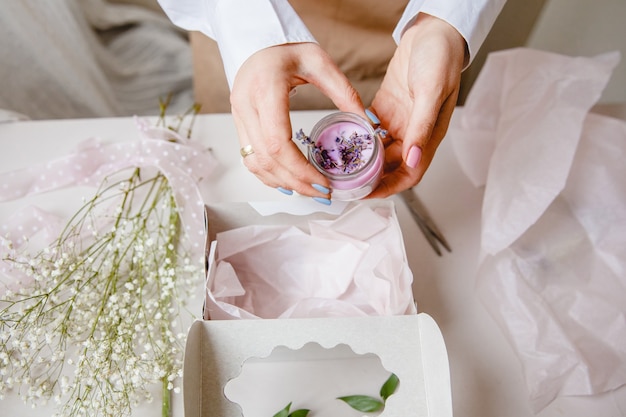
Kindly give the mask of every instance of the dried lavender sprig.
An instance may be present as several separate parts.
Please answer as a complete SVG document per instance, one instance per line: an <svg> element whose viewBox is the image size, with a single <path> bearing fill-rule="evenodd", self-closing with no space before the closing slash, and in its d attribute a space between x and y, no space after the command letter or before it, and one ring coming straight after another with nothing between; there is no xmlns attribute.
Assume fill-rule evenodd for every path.
<svg viewBox="0 0 626 417"><path fill-rule="evenodd" d="M311 152L317 163L325 170L337 169L341 171L345 174L353 173L363 167L368 162L363 157L363 152L372 147L375 139L370 133L363 133L353 132L347 137L341 135L335 139L336 146L330 149L326 149L321 145L314 143L301 129L295 134L295 139L301 142L302 144L311 148ZM384 138L388 132L384 129L376 128L375 135L380 135Z"/></svg>

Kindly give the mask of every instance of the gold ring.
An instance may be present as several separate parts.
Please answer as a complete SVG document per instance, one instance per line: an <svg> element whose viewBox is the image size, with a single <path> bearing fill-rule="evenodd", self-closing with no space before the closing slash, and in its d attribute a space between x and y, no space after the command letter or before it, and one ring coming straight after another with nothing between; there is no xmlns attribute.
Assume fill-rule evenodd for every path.
<svg viewBox="0 0 626 417"><path fill-rule="evenodd" d="M246 145L240 149L240 153L243 158L244 158L254 153L254 151L251 145Z"/></svg>

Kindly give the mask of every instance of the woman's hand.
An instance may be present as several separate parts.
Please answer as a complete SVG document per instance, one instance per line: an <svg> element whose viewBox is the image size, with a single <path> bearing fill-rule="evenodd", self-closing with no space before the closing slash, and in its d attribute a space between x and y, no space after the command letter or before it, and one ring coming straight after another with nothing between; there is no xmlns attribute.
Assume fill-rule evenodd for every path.
<svg viewBox="0 0 626 417"><path fill-rule="evenodd" d="M254 152L243 158L245 166L265 184L288 194L293 191L303 195L310 196L325 204L330 204L329 184L327 179L310 164L292 140L292 128L289 115L289 92L297 86L307 83L315 85L320 91L332 100L339 109L364 115L364 109L358 94L345 76L321 47L314 43L297 43L274 46L261 50L252 55L240 68L234 80L231 96L232 112L242 148L250 145Z"/></svg>
<svg viewBox="0 0 626 417"><path fill-rule="evenodd" d="M457 99L462 71L466 57L466 42L456 29L444 21L426 14L419 14L414 25L406 30L391 61L381 86L374 99L371 108L381 121L381 126L388 130L389 134L385 144L385 172L380 184L368 198L382 198L410 188L420 181L433 158L436 150L446 133Z"/></svg>

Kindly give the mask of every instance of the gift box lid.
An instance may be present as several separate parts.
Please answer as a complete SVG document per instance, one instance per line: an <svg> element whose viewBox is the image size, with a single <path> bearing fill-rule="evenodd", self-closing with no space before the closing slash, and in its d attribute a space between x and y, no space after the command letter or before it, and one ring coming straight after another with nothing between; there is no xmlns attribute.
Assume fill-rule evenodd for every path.
<svg viewBox="0 0 626 417"><path fill-rule="evenodd" d="M397 391L388 398L382 416L388 417L427 416L452 416L449 368L445 345L439 328L430 316L421 313L415 315L363 317L295 319L239 320L197 320L190 329L186 347L184 367L184 407L186 417L216 416L225 417L247 417L238 405L228 399L225 394L225 386L240 374L244 363L251 358L266 358L279 346L296 350L314 341L324 348L330 349L340 344L348 345L356 354L372 353L378 357L385 369L396 374L400 382ZM333 378L327 375L307 375L307 385L315 385L314 378ZM283 402L275 402L276 413L287 404ZM304 357L298 359L303 361L320 359ZM306 407L313 410L314 406L307 402ZM294 405L298 404L298 398L293 398ZM265 401L274 401L266 396Z"/></svg>

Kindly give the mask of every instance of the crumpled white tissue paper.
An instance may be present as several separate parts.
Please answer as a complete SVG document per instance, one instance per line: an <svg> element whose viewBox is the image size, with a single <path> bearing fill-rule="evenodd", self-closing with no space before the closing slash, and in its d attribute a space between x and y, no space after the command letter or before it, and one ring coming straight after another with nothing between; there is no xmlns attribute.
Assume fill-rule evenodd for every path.
<svg viewBox="0 0 626 417"><path fill-rule="evenodd" d="M375 208L358 204L334 220L310 220L307 231L291 225L249 225L218 233L210 256L212 260L207 279L207 305L212 319L321 317L412 314L416 312L411 286L413 277L406 258L400 227L394 211L387 208Z"/></svg>
<svg viewBox="0 0 626 417"><path fill-rule="evenodd" d="M477 289L483 303L510 340L521 360L533 409L538 412L558 396L599 394L626 385L626 122L588 112L600 96L620 58L618 53L609 53L590 58L567 56L521 48L491 54L458 116L453 121L448 134L464 172L476 186L485 186L481 222L481 258L477 278Z"/></svg>

